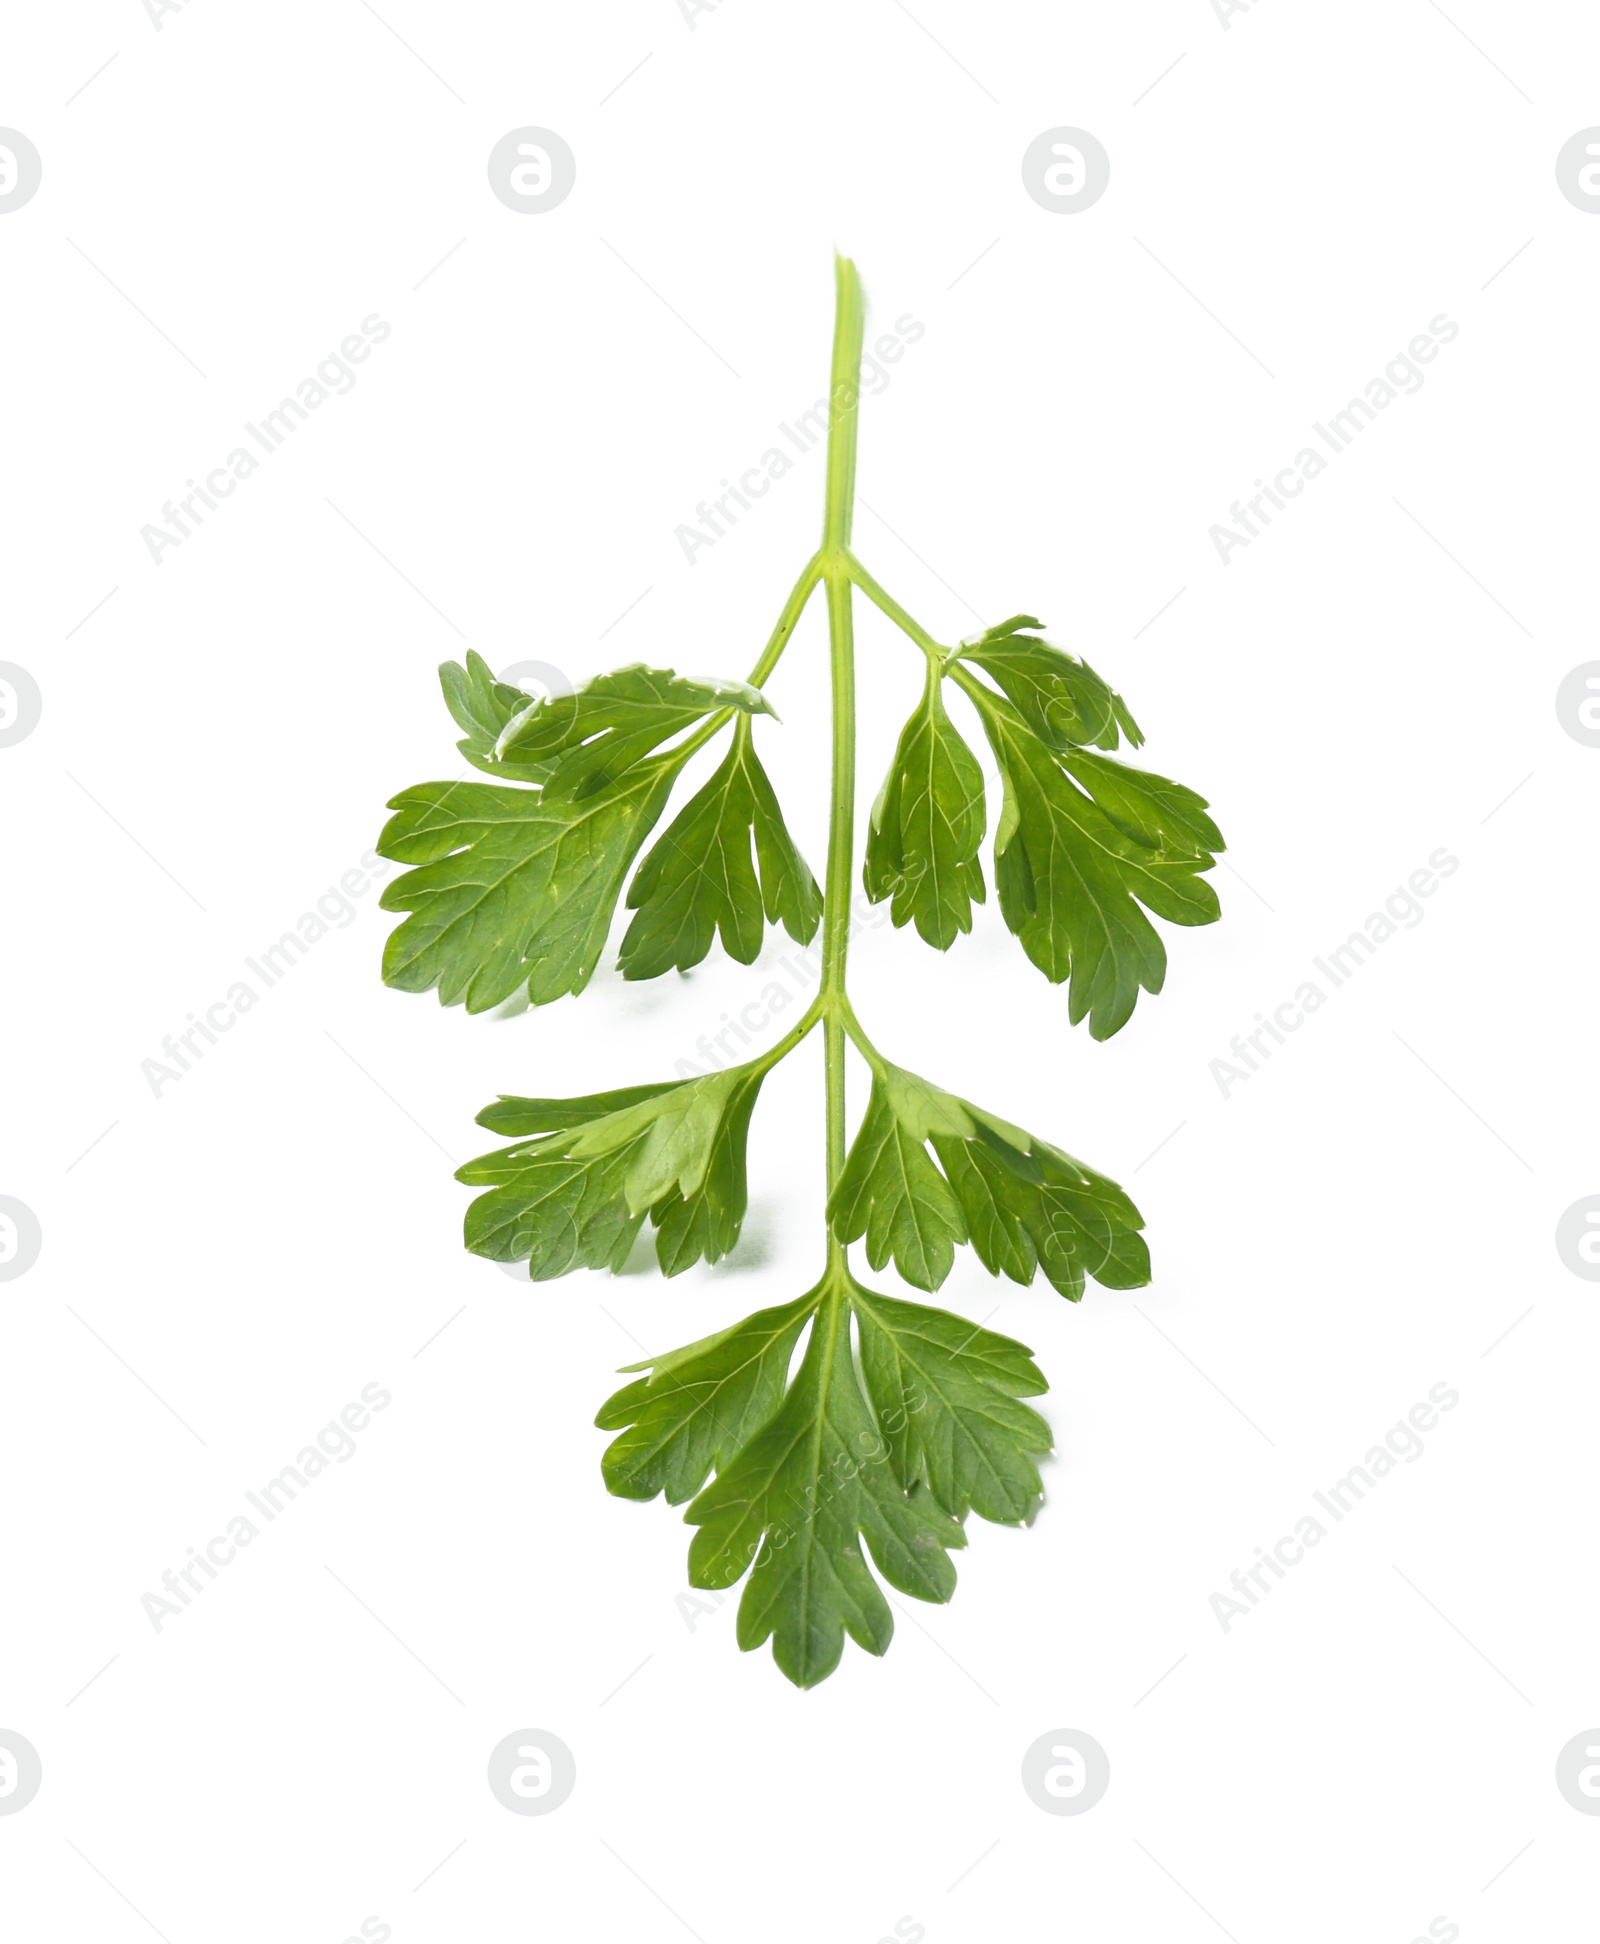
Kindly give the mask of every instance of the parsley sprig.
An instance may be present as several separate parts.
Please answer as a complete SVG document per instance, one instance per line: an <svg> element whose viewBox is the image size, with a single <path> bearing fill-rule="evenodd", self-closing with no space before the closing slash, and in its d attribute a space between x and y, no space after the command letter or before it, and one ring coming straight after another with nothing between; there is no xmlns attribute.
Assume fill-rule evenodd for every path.
<svg viewBox="0 0 1600 1944"><path fill-rule="evenodd" d="M851 546L865 303L854 264L839 258L823 535L745 682L634 664L542 701L497 681L476 653L440 671L462 758L487 780L421 784L394 797L379 852L409 868L384 891L384 908L406 913L384 952L385 982L483 1012L524 989L535 1006L584 990L627 892L619 968L631 980L692 968L715 946L751 964L774 923L807 945L822 928L821 988L803 1016L768 1052L719 1073L562 1099L503 1096L477 1119L510 1142L466 1164L468 1249L550 1280L579 1268L620 1270L648 1219L664 1274L719 1260L736 1246L747 1207L746 1137L767 1073L821 1027L827 1181L825 1267L813 1288L707 1338L636 1364L596 1421L615 1435L601 1466L612 1494L687 1506L690 1583L720 1589L744 1581L737 1636L746 1650L770 1640L781 1671L807 1688L836 1668L845 1636L881 1655L894 1629L880 1581L924 1601L949 1599L967 1517L1025 1524L1038 1506L1050 1428L1029 1402L1047 1388L1026 1346L945 1311L870 1290L850 1269L850 1244L921 1292L938 1290L966 1246L990 1273L1081 1299L1087 1278L1123 1290L1150 1276L1140 1213L1118 1185L1047 1141L891 1062L862 1029L846 987L855 839L854 594L877 605L924 655L924 682L869 817L862 870L866 894L941 952L970 930L987 891L982 852L988 824L983 768L945 706L948 687L967 700L1001 776L990 861L1002 920L1096 1040L1113 1035L1164 981L1167 950L1150 917L1199 926L1220 915L1207 874L1224 843L1200 795L1115 757L1144 739L1124 700L1086 663L1046 641L1035 618L1020 614L954 646L937 641L865 568ZM758 724L776 720L764 691L806 606L820 588L828 610L833 711L829 838L822 889L795 844L757 749ZM722 762L636 864L689 760L731 730ZM847 1041L871 1072L870 1099L852 1139L844 1098Z"/></svg>

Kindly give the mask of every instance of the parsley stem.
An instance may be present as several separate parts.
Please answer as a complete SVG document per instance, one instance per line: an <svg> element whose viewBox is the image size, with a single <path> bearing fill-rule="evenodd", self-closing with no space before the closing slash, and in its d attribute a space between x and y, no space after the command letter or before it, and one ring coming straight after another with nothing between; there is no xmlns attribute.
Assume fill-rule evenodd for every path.
<svg viewBox="0 0 1600 1944"><path fill-rule="evenodd" d="M763 652L747 678L748 686L759 688L776 666L813 592L823 577L824 553L820 550L809 561L794 585ZM723 708L715 712L688 736L668 749L664 755L674 763L680 763L716 736L738 711ZM744 716L741 723L747 726L749 718Z"/></svg>
<svg viewBox="0 0 1600 1944"><path fill-rule="evenodd" d="M793 587L766 646L747 679L751 686L760 687L777 664L812 593L822 577L823 556L820 550L808 562Z"/></svg>
<svg viewBox="0 0 1600 1944"><path fill-rule="evenodd" d="M885 590L852 552L846 560L852 581L932 660L944 661L954 652L937 641Z"/></svg>
<svg viewBox="0 0 1600 1944"><path fill-rule="evenodd" d="M842 1172L846 1153L845 1032L842 1018L850 925L855 779L855 704L851 558L848 552L852 527L859 414L859 382L864 330L864 303L858 274L852 261L836 256L836 311L829 399L830 413L821 569L827 592L832 696L832 767L829 842L824 900L823 978L819 997L825 1005L826 1177L830 1196ZM837 1272L845 1270L845 1250L829 1228L829 1263Z"/></svg>
<svg viewBox="0 0 1600 1944"><path fill-rule="evenodd" d="M775 1066L806 1038L826 1012L824 1002L820 993L812 1002L803 1015L785 1035L763 1054L748 1063L748 1071L765 1073Z"/></svg>
<svg viewBox="0 0 1600 1944"><path fill-rule="evenodd" d="M848 998L843 998L840 1008L840 1018L845 1033L853 1043L876 1077L883 1077L889 1064L866 1034Z"/></svg>

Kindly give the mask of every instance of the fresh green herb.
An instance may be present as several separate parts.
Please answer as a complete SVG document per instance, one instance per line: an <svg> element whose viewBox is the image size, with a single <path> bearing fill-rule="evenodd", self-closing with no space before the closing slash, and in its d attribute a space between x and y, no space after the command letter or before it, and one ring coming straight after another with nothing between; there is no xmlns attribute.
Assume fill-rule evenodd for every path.
<svg viewBox="0 0 1600 1944"><path fill-rule="evenodd" d="M1026 1347L950 1313L869 1291L850 1271L849 1244L920 1291L937 1290L965 1245L991 1273L1081 1299L1087 1277L1117 1290L1149 1281L1142 1217L1119 1186L1045 1141L891 1063L865 1034L845 989L855 812L854 592L876 603L924 655L924 683L871 813L862 872L867 895L942 952L969 930L984 897L984 772L944 705L947 682L968 699L1001 773L992 862L1001 917L1049 980L1068 984L1068 1017L1109 1038L1165 980L1166 948L1147 915L1195 926L1220 915L1207 873L1224 844L1201 796L1105 754L1144 740L1124 701L1089 665L1043 640L1038 620L1020 614L953 648L937 641L868 573L851 548L864 305L855 266L839 259L823 542L802 572L748 681L697 679L635 664L539 702L496 680L479 655L440 670L462 757L491 780L424 784L395 797L379 851L410 868L384 892L384 907L407 913L384 953L385 982L482 1012L524 989L535 1006L583 989L599 963L629 876L619 968L631 980L694 967L720 942L739 963L753 963L774 923L805 944L822 928L822 986L800 1021L766 1053L723 1072L566 1099L503 1097L477 1118L511 1143L465 1165L467 1248L549 1279L579 1268L620 1270L648 1219L667 1276L734 1249L747 1207L746 1136L765 1076L820 1025L825 1079L826 1262L805 1295L642 1364L599 1412L605 1485L619 1497L688 1506L691 1584L720 1589L744 1580L737 1635L746 1650L769 1640L783 1673L808 1688L837 1666L845 1635L881 1655L893 1631L881 1580L924 1601L950 1598L967 1516L1024 1524L1038 1506L1050 1427L1025 1400L1047 1388ZM828 603L833 707L830 827L824 891L798 853L756 748L756 719L773 714L762 690L817 588ZM633 869L690 758L732 725L727 755ZM852 1141L846 1137L845 1042L871 1071L871 1097Z"/></svg>

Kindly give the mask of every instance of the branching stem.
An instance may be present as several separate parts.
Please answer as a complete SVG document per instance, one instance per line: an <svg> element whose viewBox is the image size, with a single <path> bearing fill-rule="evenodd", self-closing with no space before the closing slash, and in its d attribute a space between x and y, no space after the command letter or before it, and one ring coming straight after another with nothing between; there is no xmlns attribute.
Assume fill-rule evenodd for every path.
<svg viewBox="0 0 1600 1944"><path fill-rule="evenodd" d="M881 585L852 553L847 561L850 575L856 586L933 660L943 663L949 660L955 651L936 641Z"/></svg>
<svg viewBox="0 0 1600 1944"><path fill-rule="evenodd" d="M832 765L829 842L824 893L823 976L820 997L824 1005L827 1185L830 1196L844 1167L846 1148L845 1058L845 982L850 926L855 790L855 704L851 540L855 482L864 306L858 272L848 259L836 258L836 315L831 374L827 478L821 563L828 605L832 694ZM829 1264L842 1272L846 1254L829 1227Z"/></svg>
<svg viewBox="0 0 1600 1944"><path fill-rule="evenodd" d="M764 1056L763 1067L775 1064L821 1021L824 1027L826 1182L830 1197L843 1169L846 1155L845 1041L851 1040L875 1075L883 1073L886 1063L859 1023L846 992L853 870L855 786L855 677L852 599L857 586L926 654L930 682L949 671L959 680L964 672L951 666L955 651L938 642L883 588L851 551L864 320L863 293L854 263L840 257L836 261L836 310L829 398L830 415L822 544L798 576L763 652L747 678L759 688L774 670L814 590L823 585L828 609L832 703L832 763L829 837L824 889L822 982L817 996L800 1021ZM736 712L723 709L665 754L681 761L719 732ZM847 1276L846 1254L830 1227L828 1237L829 1281L839 1289Z"/></svg>
<svg viewBox="0 0 1600 1944"><path fill-rule="evenodd" d="M749 686L759 688L775 668L813 592L823 577L824 553L820 550L808 562L793 587L763 652L747 678ZM673 763L682 762L716 736L739 711L723 708L710 715L700 727L664 753L665 759Z"/></svg>

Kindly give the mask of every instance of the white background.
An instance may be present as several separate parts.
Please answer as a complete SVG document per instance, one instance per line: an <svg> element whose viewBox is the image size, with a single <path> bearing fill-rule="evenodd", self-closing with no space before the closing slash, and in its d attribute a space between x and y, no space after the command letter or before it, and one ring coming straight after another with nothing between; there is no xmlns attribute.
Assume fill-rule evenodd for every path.
<svg viewBox="0 0 1600 1944"><path fill-rule="evenodd" d="M1469 1940L1585 1935L1600 1828L1556 1792L1556 1751L1600 1719L1593 1526L1596 1297L1554 1250L1561 1211L1594 1191L1593 810L1600 755L1562 732L1554 691L1593 647L1595 222L1557 193L1556 151L1596 120L1600 22L1578 6L1258 4L1222 23L1208 0L1109 8L723 4L688 23L674 0L578 8L193 0L155 25L139 0L11 14L0 111L44 156L40 193L5 219L7 648L44 692L40 728L0 756L7 866L5 1191L42 1221L39 1262L0 1290L1 1722L41 1751L44 1788L0 1833L7 1931L25 1939L342 1940L375 1915L400 1939L833 1940L1018 1938L1409 1941L1443 1915ZM673 530L824 390L835 242L860 261L876 331L909 312L927 328L863 415L857 542L869 565L945 640L1027 608L1128 695L1155 767L1203 790L1229 838L1221 925L1168 936L1169 989L1095 1046L988 909L947 959L883 925L855 949L857 1007L890 1056L1056 1140L1129 1185L1150 1224L1156 1281L1071 1306L959 1262L940 1299L1036 1349L1058 1448L1033 1530L973 1529L951 1606L900 1611L894 1645L802 1695L684 1594L686 1532L671 1509L608 1498L591 1421L621 1365L799 1291L819 1265L821 1145L815 1041L768 1083L755 1126L747 1240L718 1270L524 1285L462 1252L451 1164L489 1145L471 1118L498 1091L560 1094L660 1077L777 973L729 964L495 1019L384 990L376 892L159 1099L140 1067L362 857L400 787L459 769L433 669L467 648L585 675L627 660L743 675L819 528L820 453L690 567ZM393 334L292 440L158 567L139 532L374 311ZM1207 532L1441 312L1460 335L1329 471L1224 566ZM369 1382L393 1398L339 1463L158 1634L140 1604ZM1442 845L1461 868L1269 1064L1224 1097L1208 1068ZM1209 1601L1439 1382L1461 1402L1284 1583L1224 1633ZM785 724L762 743L804 849L821 870L826 684L819 604L772 685ZM557 211L514 215L488 192L489 148L526 123L559 130L578 157L577 189ZM1047 213L1023 193L1023 149L1061 123L1093 130L1112 157L1109 193L1081 215ZM523 1726L569 1743L579 1783L555 1815L512 1817L485 1786L488 1749ZM863 806L921 681L919 656L862 615ZM1112 1786L1088 1815L1048 1817L1021 1789L1022 1751L1063 1726L1104 1743Z"/></svg>

